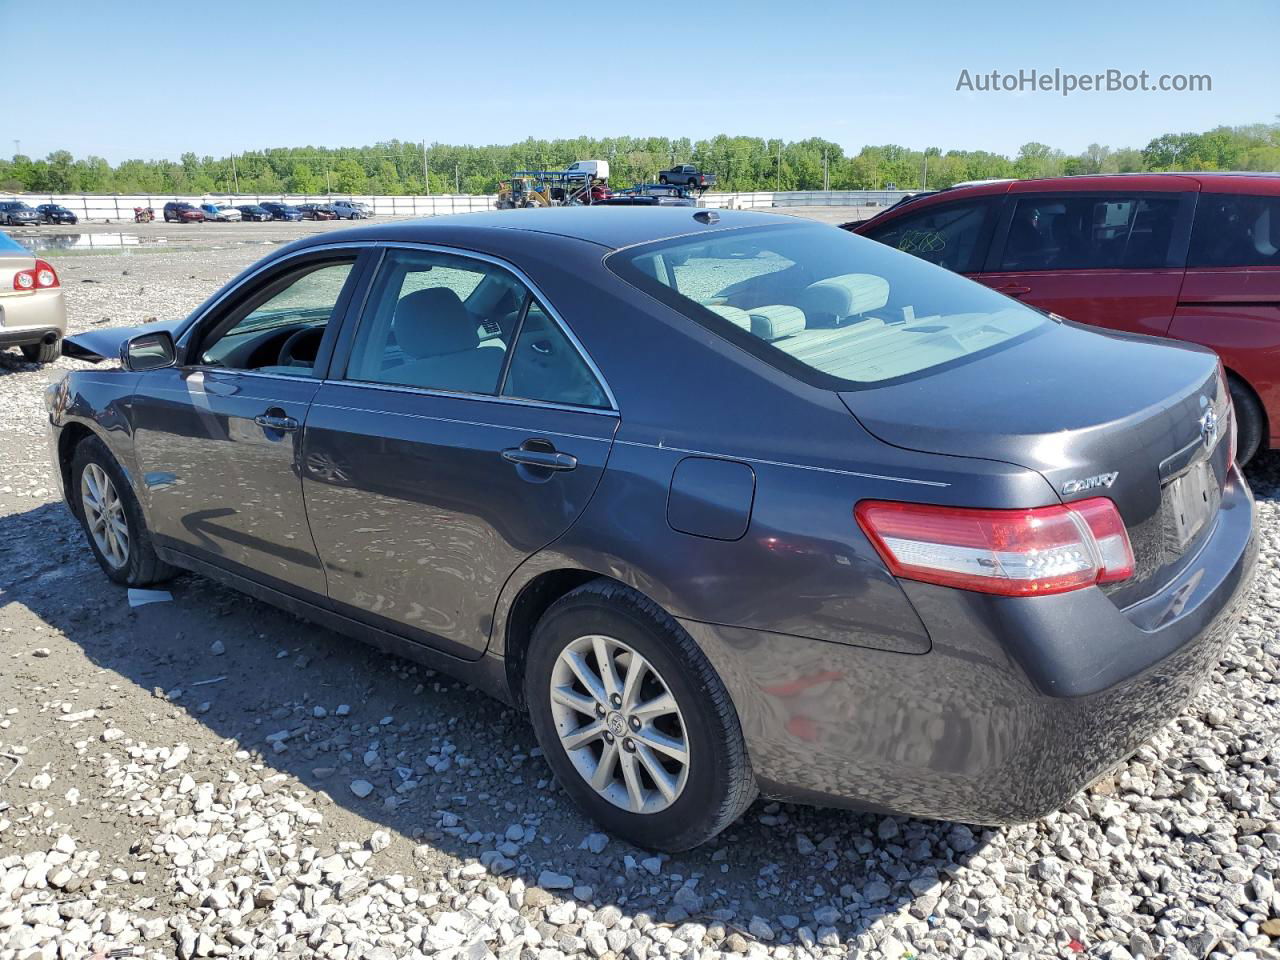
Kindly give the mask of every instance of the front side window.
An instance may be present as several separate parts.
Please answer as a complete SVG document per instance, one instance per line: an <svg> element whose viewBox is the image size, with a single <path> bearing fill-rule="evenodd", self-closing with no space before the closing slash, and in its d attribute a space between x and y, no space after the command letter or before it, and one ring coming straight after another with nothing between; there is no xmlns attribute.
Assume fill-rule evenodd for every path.
<svg viewBox="0 0 1280 960"><path fill-rule="evenodd" d="M589 407L608 407L607 397L582 354L519 278L500 265L455 254L434 251L391 249L383 258L352 346L346 374L348 380L472 394L492 395Z"/></svg>
<svg viewBox="0 0 1280 960"><path fill-rule="evenodd" d="M853 389L914 375L1003 348L1016 339L1037 334L1053 323L1041 314L966 279L847 232L816 225L791 225L721 231L631 248L611 255L605 263L621 278L752 353L802 379L832 389Z"/></svg>
<svg viewBox="0 0 1280 960"><path fill-rule="evenodd" d="M985 256L988 231L994 205L992 200L977 200L935 206L898 217L880 227L869 230L866 235L886 245L957 272L971 272L980 270Z"/></svg>
<svg viewBox="0 0 1280 960"><path fill-rule="evenodd" d="M1188 255L1188 267L1280 266L1280 196L1252 196L1240 194L1202 194L1198 201Z"/></svg>
<svg viewBox="0 0 1280 960"><path fill-rule="evenodd" d="M1170 247L1180 200L1178 196L1144 198L1109 195L1082 195L1062 197L1021 197L1016 201L999 269L1014 272L1052 270L1097 269L1152 269L1170 266Z"/></svg>
<svg viewBox="0 0 1280 960"><path fill-rule="evenodd" d="M202 334L198 348L199 362L204 365L299 376L313 376L320 345L352 270L354 258L303 266L276 276Z"/></svg>

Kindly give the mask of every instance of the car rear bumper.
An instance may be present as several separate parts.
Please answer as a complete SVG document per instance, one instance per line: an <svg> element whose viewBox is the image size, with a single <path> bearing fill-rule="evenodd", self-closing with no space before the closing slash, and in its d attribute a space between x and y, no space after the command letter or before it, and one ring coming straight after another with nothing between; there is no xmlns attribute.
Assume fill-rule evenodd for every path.
<svg viewBox="0 0 1280 960"><path fill-rule="evenodd" d="M1121 761L1183 710L1217 662L1236 625L1251 582L1257 557L1252 496L1234 469L1213 532L1184 572L1154 597L1121 611L1097 588L1037 598L1001 598L917 583L902 584L934 639L931 652L914 656L769 633L682 621L709 656L733 695L757 776L766 795L790 800L984 824L1026 822L1050 813Z"/></svg>
<svg viewBox="0 0 1280 960"><path fill-rule="evenodd" d="M66 330L66 313L63 292L59 289L36 291L32 293L0 296L0 348L35 344L40 342L50 335L61 337Z"/></svg>

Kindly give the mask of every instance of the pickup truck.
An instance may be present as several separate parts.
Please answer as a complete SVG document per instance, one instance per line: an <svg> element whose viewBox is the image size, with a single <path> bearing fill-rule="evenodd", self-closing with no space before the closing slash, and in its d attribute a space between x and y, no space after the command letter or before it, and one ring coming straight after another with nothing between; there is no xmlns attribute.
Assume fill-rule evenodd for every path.
<svg viewBox="0 0 1280 960"><path fill-rule="evenodd" d="M713 174L700 171L696 165L690 164L681 164L667 170L660 171L658 178L660 184L668 184L686 186L693 188L706 188L715 184L717 177Z"/></svg>

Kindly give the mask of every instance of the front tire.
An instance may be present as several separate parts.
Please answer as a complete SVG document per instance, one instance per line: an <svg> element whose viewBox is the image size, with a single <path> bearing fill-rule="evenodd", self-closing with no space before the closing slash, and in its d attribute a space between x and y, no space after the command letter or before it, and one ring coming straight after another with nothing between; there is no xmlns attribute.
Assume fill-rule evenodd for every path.
<svg viewBox="0 0 1280 960"><path fill-rule="evenodd" d="M72 457L69 490L91 549L106 575L114 582L133 587L147 586L170 578L178 571L158 558L138 502L123 471L102 441L95 437L88 437L77 446Z"/></svg>
<svg viewBox="0 0 1280 960"><path fill-rule="evenodd" d="M25 359L30 362L45 364L55 362L61 355L61 340L56 340L52 343L44 343L30 344L21 346L21 351Z"/></svg>
<svg viewBox="0 0 1280 960"><path fill-rule="evenodd" d="M529 650L524 691L536 736L558 780L583 812L610 832L646 848L673 852L690 849L714 837L736 820L758 794L735 708L721 679L687 632L659 606L623 585L601 579L577 588L552 605L536 626Z"/></svg>
<svg viewBox="0 0 1280 960"><path fill-rule="evenodd" d="M1235 413L1237 434L1237 450L1236 463L1243 467L1250 461L1261 447L1264 438L1265 414L1256 396L1247 384L1232 374L1227 379Z"/></svg>

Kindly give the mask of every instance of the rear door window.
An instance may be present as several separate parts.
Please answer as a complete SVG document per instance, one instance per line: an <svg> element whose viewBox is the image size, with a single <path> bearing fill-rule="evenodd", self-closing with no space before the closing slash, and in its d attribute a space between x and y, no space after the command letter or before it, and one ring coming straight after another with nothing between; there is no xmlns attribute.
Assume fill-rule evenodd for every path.
<svg viewBox="0 0 1280 960"><path fill-rule="evenodd" d="M957 272L973 272L980 270L987 250L996 201L988 198L936 205L912 214L907 214L894 218L880 227L868 230L866 235L886 245Z"/></svg>
<svg viewBox="0 0 1280 960"><path fill-rule="evenodd" d="M1019 196L1015 203L998 270L1012 272L1099 269L1154 269L1174 266L1171 254L1180 196L1144 197L1112 195L1074 195L1053 197Z"/></svg>
<svg viewBox="0 0 1280 960"><path fill-rule="evenodd" d="M1280 266L1280 197L1267 197L1231 194L1201 194L1197 205L1188 257L1188 267Z"/></svg>

